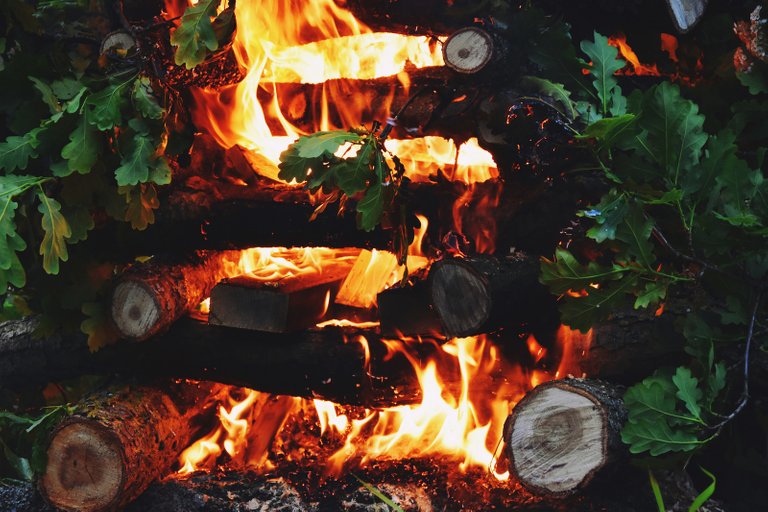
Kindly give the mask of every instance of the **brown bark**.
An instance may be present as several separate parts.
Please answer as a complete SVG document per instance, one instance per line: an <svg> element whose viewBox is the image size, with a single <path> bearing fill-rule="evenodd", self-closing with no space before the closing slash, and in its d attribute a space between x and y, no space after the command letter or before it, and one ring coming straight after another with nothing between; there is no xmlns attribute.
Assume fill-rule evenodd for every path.
<svg viewBox="0 0 768 512"><path fill-rule="evenodd" d="M292 276L270 282L260 281L245 275L225 280L215 286L211 292L211 299L209 320L211 324L277 333L283 333L302 330L313 326L322 320L352 265L346 262L338 262L323 268L322 273Z"/></svg>
<svg viewBox="0 0 768 512"><path fill-rule="evenodd" d="M93 512L119 509L140 495L153 481L167 474L179 454L192 440L199 427L197 421L213 409L216 386L211 384L183 381L156 386L127 387L94 395L83 400L77 406L77 412L62 422L53 433L48 451L48 464L40 484L42 494L52 504L60 509L81 512Z"/></svg>
<svg viewBox="0 0 768 512"><path fill-rule="evenodd" d="M512 474L522 485L535 494L548 497L562 497L572 494L586 486L606 465L620 457L624 452L620 437L620 430L626 420L626 411L621 399L622 389L602 381L570 378L543 384L530 391L515 407L505 424L504 435Z"/></svg>
<svg viewBox="0 0 768 512"><path fill-rule="evenodd" d="M120 334L126 338L139 341L144 340L166 329L182 316L194 310L204 298L208 297L212 289L225 275L224 270L227 263L238 263L239 251L206 252L202 251L181 261L172 261L152 260L131 267L120 276L113 290L111 304L112 318Z"/></svg>

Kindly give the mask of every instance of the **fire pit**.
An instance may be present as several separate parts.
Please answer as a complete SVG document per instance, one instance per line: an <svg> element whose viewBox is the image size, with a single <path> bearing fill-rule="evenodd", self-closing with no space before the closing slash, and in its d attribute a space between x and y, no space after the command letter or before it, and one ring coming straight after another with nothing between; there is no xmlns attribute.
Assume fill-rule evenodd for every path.
<svg viewBox="0 0 768 512"><path fill-rule="evenodd" d="M0 484L0 510L134 511L349 510L746 510L761 497L727 456L744 453L744 439L762 438L764 354L765 318L765 135L759 115L768 77L763 12L746 2L672 1L641 9L637 2L541 2L383 1L168 0L161 6L139 0L111 2L17 2L0 37L0 77L31 79L35 96L6 109L2 105L0 258L8 319L0 325L0 474L23 479ZM50 65L34 60L53 40L58 46ZM19 117L44 111L39 125Z"/></svg>

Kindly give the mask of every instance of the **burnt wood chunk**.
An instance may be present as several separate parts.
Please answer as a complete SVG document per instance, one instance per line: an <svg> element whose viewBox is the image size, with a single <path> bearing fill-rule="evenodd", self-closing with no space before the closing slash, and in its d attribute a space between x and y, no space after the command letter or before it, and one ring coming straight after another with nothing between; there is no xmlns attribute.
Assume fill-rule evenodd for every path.
<svg viewBox="0 0 768 512"><path fill-rule="evenodd" d="M181 381L175 383L163 381L162 386L127 387L90 396L76 405L76 413L61 423L53 433L47 454L48 463L40 484L42 495L53 505L61 509L82 512L94 512L120 509L138 496L155 480L166 475L176 461L179 454L193 439L199 428L199 421L213 411L217 386L212 384Z"/></svg>
<svg viewBox="0 0 768 512"><path fill-rule="evenodd" d="M550 497L561 497L569 495L586 486L601 469L624 453L620 437L620 430L626 420L626 410L621 399L623 389L601 381L569 378L543 384L530 391L515 407L505 424L504 435L512 474L522 485L535 494Z"/></svg>
<svg viewBox="0 0 768 512"><path fill-rule="evenodd" d="M246 274L223 281L213 288L211 295L211 305L209 322L213 324L252 330L279 333L284 333L302 330L315 325L324 317L343 280L349 272L349 265L337 265L329 268L324 268L322 273L293 276L274 281L264 282Z"/></svg>
<svg viewBox="0 0 768 512"><path fill-rule="evenodd" d="M524 255L519 254L505 258L486 256L477 256L462 258L446 258L433 264L428 277L432 304L442 323L444 332L448 337L472 335L485 332L508 324L516 319L521 319L525 303L535 295L540 295L541 285L537 282L538 266L535 260Z"/></svg>
<svg viewBox="0 0 768 512"><path fill-rule="evenodd" d="M494 52L494 45L493 40L489 33L478 27L467 27L453 33L445 42L442 48L445 64L459 73L476 73L485 67L490 61Z"/></svg>
<svg viewBox="0 0 768 512"><path fill-rule="evenodd" d="M240 251L223 251L219 252L201 251L181 261L172 262L153 259L130 268L119 277L112 294L111 306L112 318L119 332L126 338L139 341L144 340L166 329L182 316L194 310L202 300L209 296L212 289L224 276L225 265L229 262L237 263Z"/></svg>

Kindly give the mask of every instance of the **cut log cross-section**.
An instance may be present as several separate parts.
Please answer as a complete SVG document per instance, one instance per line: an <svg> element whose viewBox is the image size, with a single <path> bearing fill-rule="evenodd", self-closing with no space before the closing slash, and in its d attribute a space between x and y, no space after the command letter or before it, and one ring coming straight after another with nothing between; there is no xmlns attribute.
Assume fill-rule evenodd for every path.
<svg viewBox="0 0 768 512"><path fill-rule="evenodd" d="M535 260L523 255L515 255L504 259L487 256L442 259L431 266L429 277L432 304L441 320L446 336L466 336L486 332L520 317L520 310L526 301L530 301L533 295L540 292L541 286L537 283L538 266Z"/></svg>
<svg viewBox="0 0 768 512"><path fill-rule="evenodd" d="M156 479L167 474L179 454L190 442L200 426L199 421L214 409L217 385L182 381L164 384L162 388L146 386L125 388L92 396L78 404L76 414L65 420L53 433L48 451L48 463L41 481L41 493L54 506L67 511L92 512L118 509L137 497Z"/></svg>
<svg viewBox="0 0 768 512"><path fill-rule="evenodd" d="M520 483L535 494L552 497L568 496L588 484L600 470L623 453L619 432L626 419L626 412L621 397L621 389L601 381L570 378L543 384L530 391L515 407L505 424L504 435L512 473Z"/></svg>
<svg viewBox="0 0 768 512"><path fill-rule="evenodd" d="M183 315L193 310L202 300L208 296L215 285L224 277L223 270L226 262L237 262L240 252L234 251L208 252L202 251L181 262L170 263L152 260L132 267L121 276L113 291L112 300L112 317L119 332L126 338L141 341L166 329Z"/></svg>

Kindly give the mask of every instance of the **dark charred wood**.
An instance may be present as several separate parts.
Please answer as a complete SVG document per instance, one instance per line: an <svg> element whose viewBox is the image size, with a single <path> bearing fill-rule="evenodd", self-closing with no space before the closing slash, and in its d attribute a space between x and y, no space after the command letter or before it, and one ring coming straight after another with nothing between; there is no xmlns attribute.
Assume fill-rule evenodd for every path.
<svg viewBox="0 0 768 512"><path fill-rule="evenodd" d="M601 381L569 378L542 384L530 391L515 407L505 424L504 437L510 462L510 471L519 482L534 494L549 497L562 497L574 493L588 485L593 478L610 463L620 459L626 450L620 439L620 431L628 416L621 399L623 389Z"/></svg>
<svg viewBox="0 0 768 512"><path fill-rule="evenodd" d="M417 281L413 285L402 287L391 288L378 294L377 299L378 311L380 322L380 330L383 336L395 336L434 335L440 333L442 327L439 318L433 309L427 281Z"/></svg>
<svg viewBox="0 0 768 512"><path fill-rule="evenodd" d="M477 334L520 323L537 315L545 317L545 313L553 308L553 301L545 289L538 282L539 263L533 258L520 253L504 258L481 256L442 259L433 264L428 276L431 303L441 321L444 333L450 337Z"/></svg>
<svg viewBox="0 0 768 512"><path fill-rule="evenodd" d="M137 497L155 480L166 475L183 449L190 444L202 424L201 420L214 410L216 385L183 381L179 382L164 382L160 385L118 388L89 396L76 405L76 412L61 423L53 432L47 454L49 463L39 485L45 499L59 509L93 512L119 509Z"/></svg>

